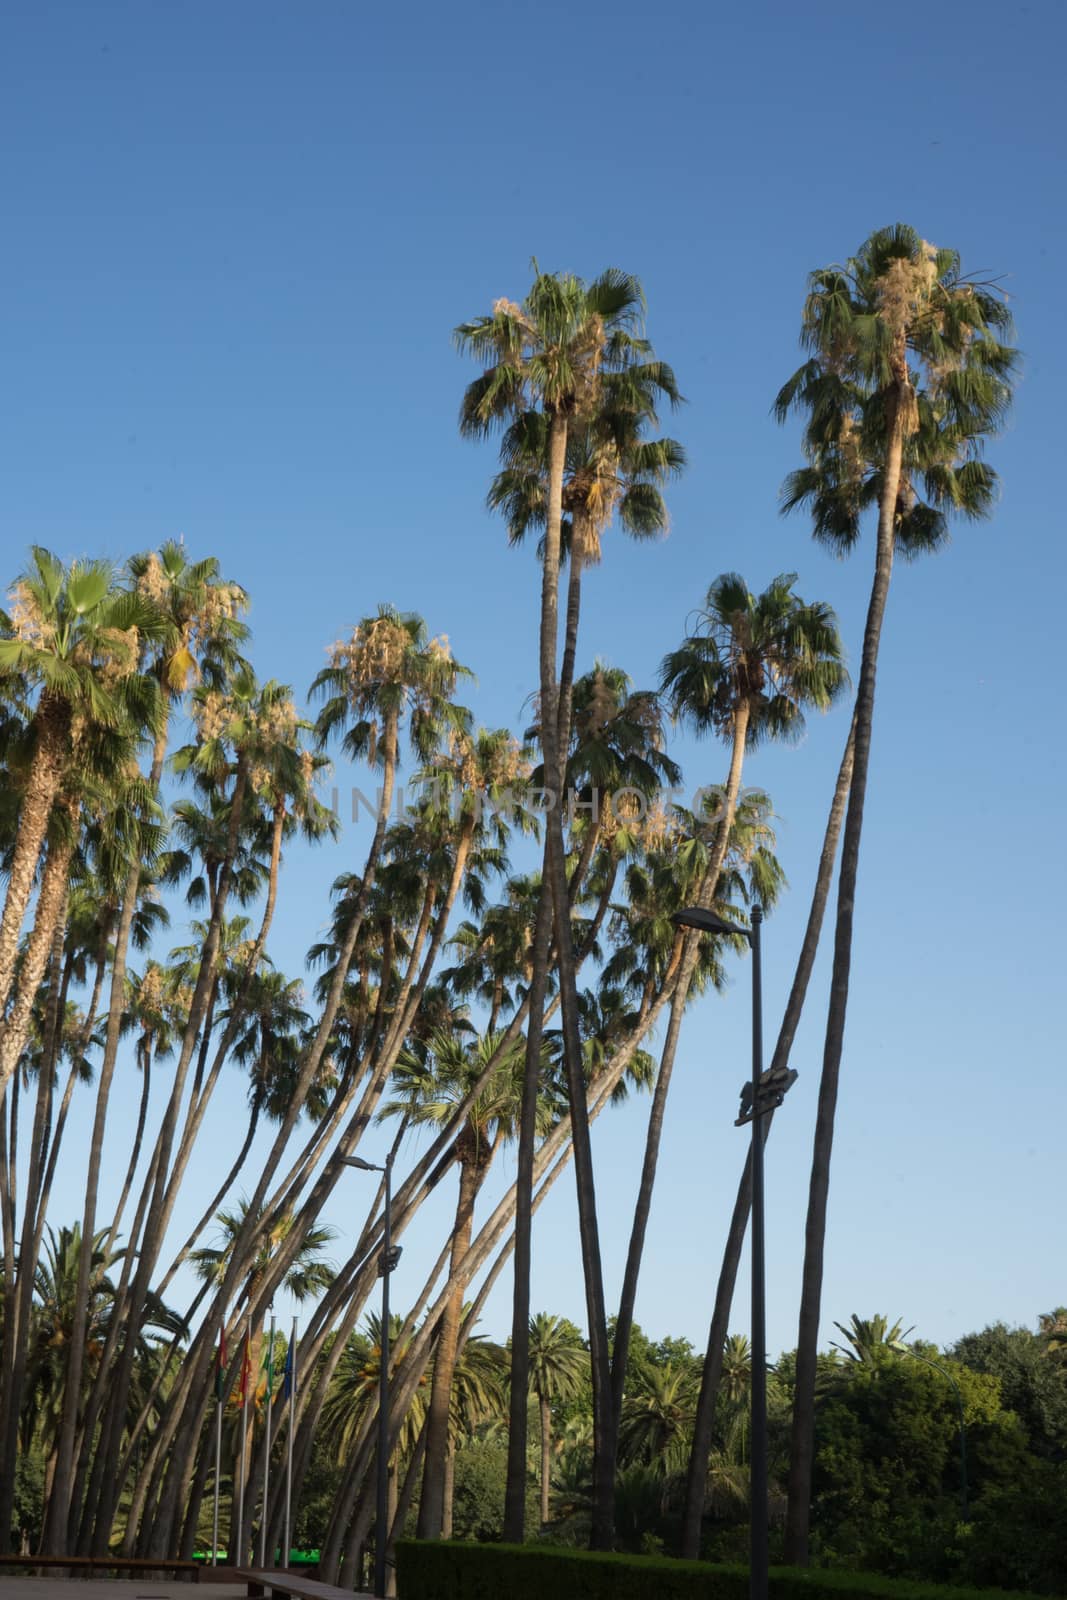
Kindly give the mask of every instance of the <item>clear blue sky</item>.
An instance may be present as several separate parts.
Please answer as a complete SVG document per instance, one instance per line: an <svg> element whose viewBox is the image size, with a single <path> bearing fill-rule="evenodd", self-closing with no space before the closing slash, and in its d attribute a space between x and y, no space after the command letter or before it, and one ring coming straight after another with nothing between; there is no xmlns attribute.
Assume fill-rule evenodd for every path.
<svg viewBox="0 0 1067 1600"><path fill-rule="evenodd" d="M798 570L800 593L834 603L856 659L872 551L838 565L775 510L779 480L797 461L797 429L773 424L769 404L793 365L806 271L853 251L872 228L899 219L962 253L966 268L1005 274L1026 360L1012 426L992 452L1005 489L997 517L897 577L885 636L831 1201L824 1323L882 1309L940 1341L999 1317L1025 1321L1067 1297L1062 1258L1063 1000L1062 509L1054 463L1063 441L1063 11L1057 4L872 7L666 4L372 7L345 0L58 4L3 7L0 71L2 385L0 389L0 526L6 580L30 543L121 557L179 534L252 590L256 667L306 690L329 641L382 599L422 613L479 675L473 705L484 723L519 725L536 670L537 569L482 508L493 452L458 440L455 409L470 372L449 347L453 324L527 288L530 257L589 276L611 263L639 274L648 293L649 331L690 401L672 426L691 455L666 545L628 548L615 536L588 582L582 664L601 654L646 684L713 576L737 568L757 588L780 570ZM676 1074L638 1317L649 1332L703 1339L743 1142L732 1122L745 1061L748 972L740 967L733 990L690 1017ZM772 790L792 893L767 928L769 1030L775 1026L792 971L846 717L814 725L802 748L753 760L747 778ZM827 982L821 963L794 1061L802 1076L774 1130L769 1160L770 1342L794 1344L806 1187ZM272 953L292 975L326 917L326 885L360 860L366 832L347 828L341 844L294 861L285 879ZM609 1288L616 1295L643 1131L642 1104L605 1117L596 1134ZM537 1226L535 1303L582 1319L572 1184L564 1182ZM234 1073L202 1158L205 1185L229 1159L245 1093ZM719 780L721 753L682 742L687 780ZM72 1138L56 1211L80 1212L81 1176ZM432 1228L419 1225L396 1288L413 1290ZM486 1326L504 1331L507 1296L498 1292Z"/></svg>

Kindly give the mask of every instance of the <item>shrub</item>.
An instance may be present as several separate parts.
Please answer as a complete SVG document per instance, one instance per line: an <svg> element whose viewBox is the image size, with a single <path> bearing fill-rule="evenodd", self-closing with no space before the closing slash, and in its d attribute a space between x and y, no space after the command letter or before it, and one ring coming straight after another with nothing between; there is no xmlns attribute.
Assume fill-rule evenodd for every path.
<svg viewBox="0 0 1067 1600"><path fill-rule="evenodd" d="M400 1541L397 1548L399 1600L653 1600L748 1600L749 1584L746 1566L677 1561L669 1558L603 1554L546 1547ZM973 1590L832 1570L781 1568L771 1569L770 1600L971 1600L1005 1600L1008 1591Z"/></svg>

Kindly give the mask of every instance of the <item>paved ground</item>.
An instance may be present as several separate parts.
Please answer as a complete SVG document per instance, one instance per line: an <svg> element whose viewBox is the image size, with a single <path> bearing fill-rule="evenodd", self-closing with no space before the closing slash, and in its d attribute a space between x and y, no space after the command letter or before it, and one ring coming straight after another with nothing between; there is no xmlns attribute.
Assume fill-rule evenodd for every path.
<svg viewBox="0 0 1067 1600"><path fill-rule="evenodd" d="M80 1591L90 1587L93 1600L193 1600L206 1590L205 1600L246 1600L246 1584L238 1580L212 1584L205 1572L199 1585L185 1581L155 1581L148 1575L120 1579L91 1576L66 1579L55 1576L49 1577L0 1576L0 1600L76 1600Z"/></svg>

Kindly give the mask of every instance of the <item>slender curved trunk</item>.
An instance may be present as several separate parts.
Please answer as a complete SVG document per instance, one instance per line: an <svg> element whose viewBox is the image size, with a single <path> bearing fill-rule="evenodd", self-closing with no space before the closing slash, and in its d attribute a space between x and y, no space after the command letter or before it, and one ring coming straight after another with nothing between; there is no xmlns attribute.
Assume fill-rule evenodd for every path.
<svg viewBox="0 0 1067 1600"><path fill-rule="evenodd" d="M315 1035L306 1048L291 1107L281 1123L249 1204L249 1222L234 1244L235 1257L240 1257L252 1233L252 1219L257 1214L300 1112L306 1092L320 1063L339 1008L351 958L361 930L387 827L398 760L398 720L395 713L388 714L383 735L384 766L381 805L349 928L340 952ZM179 1513L181 1487L188 1470L189 1454L195 1447L197 1419L191 1412L180 1420L173 1436L169 1467L150 1540L152 1554L162 1554L166 1550L170 1528ZM198 1351L189 1358L196 1364L190 1380L200 1390L211 1361L212 1345L203 1341ZM221 1288L220 1299L232 1296L240 1267L236 1259Z"/></svg>
<svg viewBox="0 0 1067 1600"><path fill-rule="evenodd" d="M142 1052L142 1091L140 1097L138 1119L124 1182L114 1213L107 1241L107 1249L112 1248L129 1197L140 1156L146 1122L151 1090L152 1047L148 1044Z"/></svg>
<svg viewBox="0 0 1067 1600"><path fill-rule="evenodd" d="M227 1193L235 1181L247 1157L253 1143L261 1112L261 1103L258 1097L253 1103L248 1126L243 1144L232 1166L176 1256L160 1285L157 1292L162 1299L175 1274L188 1257L197 1240L214 1217Z"/></svg>
<svg viewBox="0 0 1067 1600"><path fill-rule="evenodd" d="M576 972L562 824L561 793L565 755L559 744L561 698L556 669L562 492L567 434L566 416L554 411L550 423L548 462L548 491L543 568L540 641L541 733L546 777L555 778L556 800L547 809L545 867L553 902L565 1062L571 1111L574 1162L590 1347L594 1418L594 1487L591 1544L594 1549L610 1549L614 1542L614 1434L607 1321L578 1011Z"/></svg>
<svg viewBox="0 0 1067 1600"><path fill-rule="evenodd" d="M834 950L806 1222L785 1541L786 1560L797 1565L807 1565L814 1444L816 1368L830 1168L837 1096L849 987L854 910L873 721L877 660L893 565L896 505L902 466L906 401L911 395L904 347L895 352L894 389L887 416L887 446L880 503L875 571L867 615L856 704L854 766L842 838Z"/></svg>
<svg viewBox="0 0 1067 1600"><path fill-rule="evenodd" d="M41 695L35 717L36 741L20 810L0 928L0 1016L6 1011L17 961L22 925L29 902L52 807L61 785L69 741L71 719L69 705L46 692Z"/></svg>
<svg viewBox="0 0 1067 1600"><path fill-rule="evenodd" d="M79 800L64 798L58 808L66 814L67 827L62 837L49 845L39 888L34 920L7 1015L0 1024L0 1090L15 1071L29 1035L33 1006L49 961L56 929L60 924L67 901L69 870L76 842L81 806Z"/></svg>
<svg viewBox="0 0 1067 1600"><path fill-rule="evenodd" d="M699 955L699 935L691 933L686 938L678 980L672 999L670 1016L648 1122L645 1149L616 1326L612 1371L612 1398L615 1432L617 1436L629 1356L629 1347L638 1282L654 1186L667 1097L688 994ZM748 701L741 702L734 717L731 760L723 800L723 811L709 865L698 897L701 904L709 905L714 901L733 826L742 776L750 712Z"/></svg>
<svg viewBox="0 0 1067 1600"><path fill-rule="evenodd" d="M748 1150L725 1245L704 1361L688 1469L680 1554L686 1560L699 1558L708 1465L710 1458L724 1349L739 1264L751 1206L751 1149ZM852 775L854 744L853 722L838 773L833 800L829 814L804 937L782 1023L770 1065L771 1071L787 1067L801 1017L819 943ZM773 1111L763 1119L762 1129L765 1144L773 1118Z"/></svg>
<svg viewBox="0 0 1067 1600"><path fill-rule="evenodd" d="M140 881L141 860L135 857L128 869L112 959L112 977L105 1048L99 1076L96 1106L90 1144L76 1296L66 1370L63 1404L56 1455L56 1468L47 1502L41 1545L42 1553L59 1554L70 1540L74 1467L74 1450L86 1346L88 1290L103 1144L110 1091L115 1068L124 1003L127 954ZM166 727L157 734L149 783L154 793L158 790L166 748Z"/></svg>
<svg viewBox="0 0 1067 1600"><path fill-rule="evenodd" d="M417 1531L418 1538L434 1540L444 1537L446 1463L449 1449L449 1420L453 1379L461 1321L465 1280L459 1278L440 1318L434 1357L433 1375L427 1419L427 1439ZM470 1152L460 1156L459 1194L452 1233L450 1276L454 1276L470 1245L473 1227L474 1202L485 1171Z"/></svg>
<svg viewBox="0 0 1067 1600"><path fill-rule="evenodd" d="M0 1341L0 1457L6 1463L15 1462L18 1436L18 1406L14 1398L21 1394L26 1369L29 1309L39 1250L34 1243L46 1125L50 1120L62 1012L70 977L70 962L64 963L65 913L59 917L53 937L48 1003L31 1138L21 1243L18 1257L4 1278L4 1313ZM11 1526L15 1484L12 1470L0 1474L0 1529Z"/></svg>
<svg viewBox="0 0 1067 1600"><path fill-rule="evenodd" d="M541 1454L540 1477L540 1520L543 1528L548 1522L550 1517L551 1463L551 1429L552 1425L551 1404L546 1395L542 1394L538 1397L540 1417L540 1436Z"/></svg>
<svg viewBox="0 0 1067 1600"><path fill-rule="evenodd" d="M236 766L224 862L173 1083L157 1146L159 1157L137 1267L129 1294L125 1339L114 1365L108 1410L98 1448L106 1451L101 1503L97 1508L91 1542L94 1553L105 1552L120 1488L115 1476L122 1436L125 1405L135 1356L140 1317L161 1239L167 1189L169 1161L188 1070L203 1021L217 954L222 920L229 891L247 788L247 771L243 757L239 757ZM123 905L123 920L133 909Z"/></svg>
<svg viewBox="0 0 1067 1600"><path fill-rule="evenodd" d="M508 1450L503 1538L506 1543L521 1544L524 1535L527 1469L527 1423L530 1375L529 1356L530 1283L532 1256L532 1219L537 1110L540 1088L543 1022L552 934L552 905L549 884L542 882L533 941L533 968L529 993L530 1002L518 1136L509 1407Z"/></svg>
<svg viewBox="0 0 1067 1600"><path fill-rule="evenodd" d="M540 720L545 786L556 793L547 818L541 889L533 941L529 1015L518 1136L507 1474L503 1536L508 1542L522 1542L525 1519L530 1292L533 1174L547 978L552 949L554 896L549 865L549 823L553 813L559 817L565 768L565 744L561 743L561 721L565 721L568 741L580 597L580 565L572 546L564 658L568 670L564 686L557 685L558 599L563 482L567 439L566 417L554 411L550 423L545 547L543 561L539 648ZM569 898L565 914L569 933Z"/></svg>

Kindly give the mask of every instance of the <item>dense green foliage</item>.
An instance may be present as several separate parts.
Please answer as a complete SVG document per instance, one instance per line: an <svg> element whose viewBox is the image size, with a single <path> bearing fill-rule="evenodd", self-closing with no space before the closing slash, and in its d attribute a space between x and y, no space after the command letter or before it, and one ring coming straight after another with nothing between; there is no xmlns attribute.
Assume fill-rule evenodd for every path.
<svg viewBox="0 0 1067 1600"><path fill-rule="evenodd" d="M545 1595L565 1596L567 1600L659 1600L747 1600L749 1585L747 1567L573 1551L562 1552L535 1546L470 1546L400 1541L397 1562L399 1600L544 1600ZM958 1600L994 1600L998 1592L882 1578L858 1573L810 1571L778 1567L770 1571L770 1600Z"/></svg>

